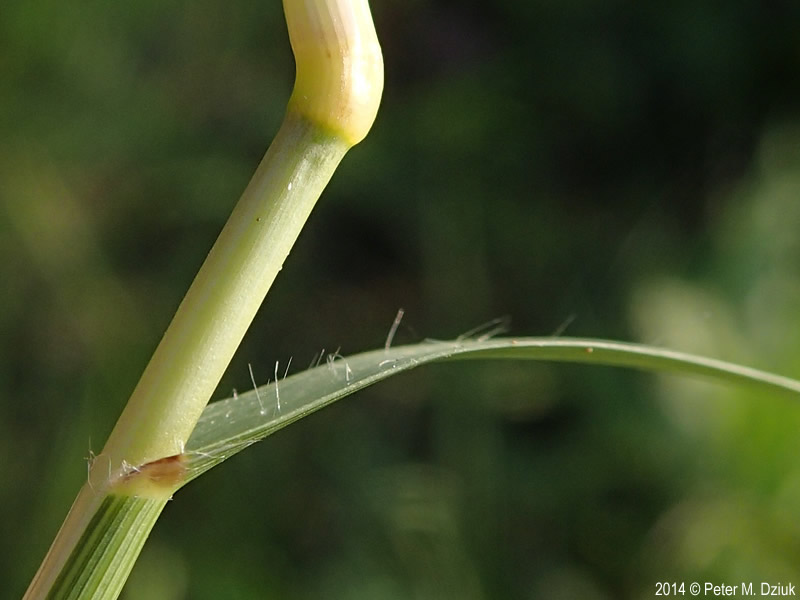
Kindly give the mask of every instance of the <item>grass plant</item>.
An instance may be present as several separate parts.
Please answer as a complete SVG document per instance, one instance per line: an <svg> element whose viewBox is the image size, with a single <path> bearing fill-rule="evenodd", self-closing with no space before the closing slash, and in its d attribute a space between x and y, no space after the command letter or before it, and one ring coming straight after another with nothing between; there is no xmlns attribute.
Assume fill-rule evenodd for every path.
<svg viewBox="0 0 800 600"><path fill-rule="evenodd" d="M743 388L800 398L799 381L719 361L647 346L589 339L549 338L488 339L483 336L405 346L391 346L354 356L328 355L324 363L283 379L277 373L272 383L236 397L206 405L315 204L345 153L367 135L377 111L383 85L382 57L366 0L283 0L298 72L284 123L183 300L101 453L93 458L89 476L24 598L116 599L163 507L182 486L255 442L341 398L396 374L433 362L474 359L533 360L575 362L707 377Z"/></svg>

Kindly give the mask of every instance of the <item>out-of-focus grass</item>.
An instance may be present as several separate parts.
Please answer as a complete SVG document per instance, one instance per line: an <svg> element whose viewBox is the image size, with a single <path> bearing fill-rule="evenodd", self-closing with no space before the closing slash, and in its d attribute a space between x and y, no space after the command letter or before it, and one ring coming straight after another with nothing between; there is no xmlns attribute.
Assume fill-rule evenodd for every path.
<svg viewBox="0 0 800 600"><path fill-rule="evenodd" d="M346 353L381 345L398 306L407 310L397 342L455 336L492 317L511 314L514 333L549 334L575 314L568 333L666 344L797 376L797 126L800 115L795 2L560 3L508 0L479 7L450 2L375 2L373 7L386 58L388 90L371 138L349 155L311 220L219 391L249 387L248 362L263 383L278 359L303 368L322 347ZM652 597L652 582L669 577L791 581L798 563L796 435L797 407L637 374L578 367L447 366L390 382L288 429L183 490L161 520L125 595L130 598L309 597L362 598L473 597ZM7 517L0 527L0 579L12 595L21 595L86 473L83 458L104 439L185 289L279 124L294 74L279 3L64 2L10 0L0 12L0 251L0 453L0 503Z"/></svg>

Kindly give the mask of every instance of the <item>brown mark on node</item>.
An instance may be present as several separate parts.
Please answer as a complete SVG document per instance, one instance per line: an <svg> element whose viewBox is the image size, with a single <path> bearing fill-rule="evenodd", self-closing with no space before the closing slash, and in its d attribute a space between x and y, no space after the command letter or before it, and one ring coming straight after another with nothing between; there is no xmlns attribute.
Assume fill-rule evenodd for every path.
<svg viewBox="0 0 800 600"><path fill-rule="evenodd" d="M157 485L166 487L176 485L183 481L187 472L186 462L187 454L181 453L149 462L133 469L123 477L123 481L130 482L137 480L147 479Z"/></svg>

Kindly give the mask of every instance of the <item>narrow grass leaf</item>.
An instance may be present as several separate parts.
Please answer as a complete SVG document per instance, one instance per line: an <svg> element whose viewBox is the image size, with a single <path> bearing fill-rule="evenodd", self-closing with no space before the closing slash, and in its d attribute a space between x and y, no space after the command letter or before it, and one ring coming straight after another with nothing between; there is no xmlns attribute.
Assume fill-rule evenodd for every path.
<svg viewBox="0 0 800 600"><path fill-rule="evenodd" d="M382 349L346 357L331 353L322 364L304 372L283 378L245 394L210 404L203 413L187 444L188 466L187 482L264 437L352 393L385 379L425 364L442 361L475 359L534 360L553 361L624 367L682 375L701 376L756 391L788 395L800 401L800 381L726 362L650 346L589 339L559 338L505 338L423 343Z"/></svg>

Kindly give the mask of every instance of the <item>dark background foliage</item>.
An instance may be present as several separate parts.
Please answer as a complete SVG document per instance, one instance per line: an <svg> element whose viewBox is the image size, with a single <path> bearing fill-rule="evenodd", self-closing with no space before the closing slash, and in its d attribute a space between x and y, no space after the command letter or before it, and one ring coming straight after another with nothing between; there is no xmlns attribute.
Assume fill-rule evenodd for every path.
<svg viewBox="0 0 800 600"><path fill-rule="evenodd" d="M509 0L476 4L441 0L375 0L372 6L386 61L386 95L372 134L349 154L323 197L217 392L220 398L249 387L248 362L264 383L278 360L303 369L322 348L347 354L382 345L398 307L406 310L395 344L456 336L489 319L509 314L512 334L596 336L663 344L800 377L800 99L800 4L787 0L678 0L673 2ZM800 472L797 465L800 411L794 403L703 383L587 366L470 363L427 368L360 394L276 435L190 485L167 507L132 576L124 598L651 598L657 581L800 582ZM0 581L10 597L20 597L86 475L83 457L99 449L191 279L281 121L294 73L280 3L207 0L126 2L6 0L0 10L0 357Z"/></svg>

